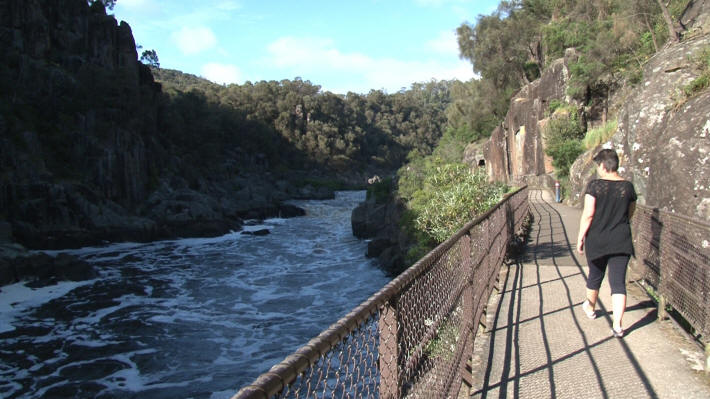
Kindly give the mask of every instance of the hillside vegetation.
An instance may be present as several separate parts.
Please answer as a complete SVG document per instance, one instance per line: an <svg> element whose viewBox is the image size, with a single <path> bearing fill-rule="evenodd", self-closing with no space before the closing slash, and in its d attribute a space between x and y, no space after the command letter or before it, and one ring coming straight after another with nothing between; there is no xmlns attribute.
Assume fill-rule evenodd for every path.
<svg viewBox="0 0 710 399"><path fill-rule="evenodd" d="M456 29L461 57L471 61L473 68L482 78L478 81L469 82L467 89L470 93L467 103L458 105L455 112L448 112L449 120L453 125L474 127L500 123L505 115L511 96L524 85L539 77L542 70L555 60L563 56L567 48L575 48L580 56L571 69L571 84L568 93L574 99L589 103L604 99L611 85L624 83L635 84L641 80L643 63L670 40L677 40L681 28L677 20L690 2L686 0L657 1L653 0L515 0L501 1L496 11L489 15L480 15L475 23L464 23Z"/></svg>
<svg viewBox="0 0 710 399"><path fill-rule="evenodd" d="M444 132L446 122L445 109L451 101L451 82L423 82L392 94L377 90L364 94L336 95L300 78L222 86L189 74L142 65L130 26L105 12L114 2L77 0L38 2L11 0L0 4L0 29L15 39L0 42L4 62L0 63L0 166L0 240L15 240L34 248L77 246L111 240L146 240L179 235L212 235L238 228L242 218L281 214L281 202L290 198L323 198L335 187L362 187L370 176L393 174L404 162L409 151L430 154Z"/></svg>
<svg viewBox="0 0 710 399"><path fill-rule="evenodd" d="M240 146L245 150L263 153L272 164L272 169L283 171L289 168L321 169L329 172L356 176L365 171L372 173L393 171L402 164L408 152L414 149L429 154L440 138L446 121L444 111L449 101L450 82L433 82L412 84L410 89L391 94L374 89L365 95L353 93L342 95L322 91L319 85L296 78L292 80L249 82L224 86L177 71L154 68L152 72L156 80L161 83L170 105L165 129L172 132L174 139L179 142L192 139L215 144L215 148ZM194 143L187 143L186 148L194 148Z"/></svg>
<svg viewBox="0 0 710 399"><path fill-rule="evenodd" d="M451 89L451 103L446 110L447 128L442 139L431 155L410 154L410 162L399 170L399 187L395 195L406 207L400 222L412 241L403 245L410 255L407 262L411 262L469 221L472 214L486 209L478 204L494 203L506 189L475 178L483 172L465 169L461 162L463 148L470 143L489 137L494 128L502 123L508 111L511 98L520 88L538 78L553 61L564 56L567 49L573 49L579 55L570 67L570 82L566 93L569 100L603 114L600 118L606 122L610 93L623 86L633 86L641 81L645 62L668 43L679 40L683 29L678 22L679 17L689 4L688 0L653 1L649 0L602 0L584 1L562 0L516 0L501 1L496 11L489 15L480 15L475 22L462 24L457 30L460 55L471 62L480 79L455 83ZM616 121L611 119L598 128L588 131L575 106L558 102L550 105L549 114L553 116L546 128L546 154L552 157L557 178L566 183L571 165L586 148L607 139L616 130ZM453 211L449 199L458 197L476 198L466 206L474 211ZM706 84L703 79L698 79L687 92ZM471 195L472 186L478 192L487 194L482 197ZM465 170L467 177L451 178L460 174Z"/></svg>

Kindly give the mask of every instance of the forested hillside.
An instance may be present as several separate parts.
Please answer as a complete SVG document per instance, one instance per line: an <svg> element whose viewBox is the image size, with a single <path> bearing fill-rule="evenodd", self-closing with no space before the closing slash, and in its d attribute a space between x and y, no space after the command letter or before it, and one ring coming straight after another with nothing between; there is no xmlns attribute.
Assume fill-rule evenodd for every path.
<svg viewBox="0 0 710 399"><path fill-rule="evenodd" d="M521 165L530 153L545 152L554 167L554 178L561 180L566 188L570 165L586 150L606 141L616 130L616 117L622 102L616 94L633 92L642 81L646 62L660 50L680 40L687 33L681 16L691 8L703 8L688 0L598 0L586 1L564 0L516 0L501 2L495 11L459 26L457 32L460 55L471 62L480 79L455 83L451 89L451 105L446 109L448 128L439 144L428 157L410 157L410 162L400 169L389 205L376 205L376 197L358 211L353 222L361 236L376 236L369 252L396 273L442 241L482 210L479 205L500 198L501 188L484 184L487 178L514 183L521 173L544 173L542 165ZM471 168L485 163L490 170L483 142L495 131L500 131L500 138L485 145L507 160L500 177L496 172L482 179L483 168ZM406 234L381 226L379 235L367 223L379 224L376 219L395 220ZM464 146L478 154L473 165L461 165ZM557 76L542 83L537 79L555 66ZM521 93L532 86L543 98ZM372 188L382 202L382 188ZM511 115L511 103L520 104ZM371 218L384 210L387 216ZM478 196L474 194L488 192L488 196ZM703 84L700 78L693 86ZM518 149L521 155L510 154Z"/></svg>
<svg viewBox="0 0 710 399"><path fill-rule="evenodd" d="M276 167L292 167L299 164L308 168L323 167L332 172L360 178L368 173L391 173L402 164L407 154L412 150L429 154L438 141L446 124L445 110L450 101L450 82L414 83L410 89L390 94L375 89L364 95L352 93L340 95L322 91L320 86L300 79L237 84L223 86L177 71L153 68L153 77L162 84L174 114L165 129L176 132L176 137L184 136L207 141L232 136L236 140L232 145L242 145L260 149L269 159L279 163ZM278 139L267 139L265 134L275 134ZM244 125L252 127L239 129Z"/></svg>
<svg viewBox="0 0 710 399"><path fill-rule="evenodd" d="M461 56L471 61L474 70L481 75L480 81L469 82L469 98L458 107L458 119L472 127L482 126L483 130L489 130L491 114L497 123L502 121L508 108L511 96L523 86L539 77L542 70L564 55L566 49L574 49L581 55L571 68L571 84L568 92L569 98L593 106L601 105L602 110L610 92L625 84L632 85L641 81L644 62L670 41L677 41L683 28L679 17L692 1L686 0L514 0L500 2L498 9L490 15L480 15L477 20L458 26L457 33Z"/></svg>
<svg viewBox="0 0 710 399"><path fill-rule="evenodd" d="M239 228L242 218L286 214L280 202L290 198L319 198L330 196L334 187L362 187L370 176L393 174L411 151L428 155L441 137L447 120L444 111L450 101L450 82L419 83L401 92L336 95L299 79L222 86L176 71L152 69L140 62L130 26L106 13L104 2L79 0L29 2L10 0L0 3L0 48L3 60L0 66L0 241L16 241L34 248L57 248L120 240L149 240L180 235L213 235Z"/></svg>

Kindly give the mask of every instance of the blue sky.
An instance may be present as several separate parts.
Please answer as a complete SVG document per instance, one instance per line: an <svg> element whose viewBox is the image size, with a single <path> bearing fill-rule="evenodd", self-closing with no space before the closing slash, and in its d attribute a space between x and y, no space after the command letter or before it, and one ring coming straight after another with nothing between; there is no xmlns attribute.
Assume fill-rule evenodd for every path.
<svg viewBox="0 0 710 399"><path fill-rule="evenodd" d="M301 78L321 86L323 90L343 94L348 92L365 93L372 89L383 89L391 94L416 82L453 79L468 80L474 76L470 62L459 58L454 30L464 21L474 22L479 14L491 14L500 0L469 1L465 0L220 0L118 0L112 13L120 20L130 23L136 43L146 49L156 49L162 68L176 69L225 84Z"/></svg>

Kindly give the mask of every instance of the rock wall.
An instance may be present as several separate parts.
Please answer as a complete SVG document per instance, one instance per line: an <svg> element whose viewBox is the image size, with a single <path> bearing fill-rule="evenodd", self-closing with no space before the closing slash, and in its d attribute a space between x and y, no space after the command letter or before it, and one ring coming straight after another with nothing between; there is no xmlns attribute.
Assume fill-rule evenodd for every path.
<svg viewBox="0 0 710 399"><path fill-rule="evenodd" d="M511 100L509 110L503 123L493 131L490 139L484 149L484 158L488 174L492 180L512 183L526 180L528 176L537 176L552 173L551 159L544 154L544 140L542 136L542 129L547 120L547 111L552 100L571 102L565 93L569 76L569 63L576 59L574 51L568 51L565 57L555 61L545 70L540 78L522 88Z"/></svg>
<svg viewBox="0 0 710 399"><path fill-rule="evenodd" d="M710 1L700 0L691 3L681 19L687 30L683 41L663 48L647 62L644 68L644 79L639 85L614 90L610 101L610 116L618 119L618 130L609 141L581 155L570 170L570 195L565 202L580 207L586 183L594 177L595 166L591 158L603 147L616 149L621 159L620 174L633 182L639 196L639 203L710 222L710 109L710 92L707 88L687 99L681 95L684 87L700 75L692 59L704 51L710 51ZM554 99L572 102L565 94L570 62L576 56L569 51L563 60L558 60L544 72L541 78L525 87L513 97L509 111L502 126L496 128L485 148L485 163L491 180L550 186L555 181L551 177L552 168L548 157L544 156L544 139L541 132L546 122L545 111L550 101ZM586 123L593 125L600 122L600 112L578 105Z"/></svg>
<svg viewBox="0 0 710 399"><path fill-rule="evenodd" d="M391 196L380 204L373 198L368 199L353 210L351 220L353 234L358 238L369 239L367 257L377 258L381 267L390 275L395 276L411 265L405 264L406 253L413 241L399 228L399 221L405 211L405 205Z"/></svg>
<svg viewBox="0 0 710 399"><path fill-rule="evenodd" d="M618 129L614 136L600 147L589 151L579 158L571 170L572 192L576 194L569 201L573 204L579 204L586 182L593 178L594 166L591 157L602 147L615 149L620 156L621 162L620 172L626 178L632 181L639 195L639 203L710 222L710 92L707 88L687 100L681 94L682 88L699 76L699 72L691 60L703 51L710 51L710 35L704 33L664 49L649 60L644 69L644 80L624 102L618 117Z"/></svg>
<svg viewBox="0 0 710 399"><path fill-rule="evenodd" d="M239 229L243 218L260 218L282 214L286 211L281 201L290 198L333 198L332 190L298 184L271 175L269 165L260 160L261 154L247 154L237 148L223 149L224 159L201 159L193 154L185 155L177 143L176 133L165 128L170 115L168 98L154 80L150 69L138 61L135 42L129 25L108 15L100 1L89 6L86 0L0 0L0 135L0 220L8 231L0 236L0 244L17 242L34 249L56 249L100 244L106 241L142 241L183 236L212 236ZM201 132L183 132L183 136L197 135ZM290 173L302 182L306 177Z"/></svg>

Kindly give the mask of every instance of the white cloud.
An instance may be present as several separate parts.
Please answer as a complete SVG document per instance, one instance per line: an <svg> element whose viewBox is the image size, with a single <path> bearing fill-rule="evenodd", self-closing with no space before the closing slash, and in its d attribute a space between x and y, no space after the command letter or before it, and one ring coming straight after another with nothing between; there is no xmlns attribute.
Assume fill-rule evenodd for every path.
<svg viewBox="0 0 710 399"><path fill-rule="evenodd" d="M240 2L236 1L227 0L223 1L222 1L215 6L215 8L222 10L229 11L237 10L242 8L243 6Z"/></svg>
<svg viewBox="0 0 710 399"><path fill-rule="evenodd" d="M238 67L233 65L214 63L208 63L202 67L201 72L202 76L207 79L216 83L223 84L239 83L242 79L242 74Z"/></svg>
<svg viewBox="0 0 710 399"><path fill-rule="evenodd" d="M415 0L415 4L416 3L421 6L433 6L438 7L449 4L459 4L464 3L467 1L465 0Z"/></svg>
<svg viewBox="0 0 710 399"><path fill-rule="evenodd" d="M457 37L455 31L443 31L435 38L426 42L426 47L432 51L439 54L450 55L458 58L459 52Z"/></svg>
<svg viewBox="0 0 710 399"><path fill-rule="evenodd" d="M156 0L120 0L116 2L113 12L114 11L117 15L121 15L127 18L128 23L148 17L152 19L159 18L161 17L163 11L161 6Z"/></svg>
<svg viewBox="0 0 710 399"><path fill-rule="evenodd" d="M342 93L349 91L364 93L372 89L384 89L391 92L410 87L412 83L434 80L448 80L452 79L469 80L474 76L470 65L454 56L450 57L452 61L448 63L436 60L409 61L390 58L374 58L357 52L345 53L336 48L334 41L330 39L313 37L308 38L282 37L268 46L269 58L267 63L291 72L293 76L319 76L318 82L324 89Z"/></svg>
<svg viewBox="0 0 710 399"><path fill-rule="evenodd" d="M272 60L277 66L286 67L335 68L342 69L361 68L372 62L370 58L362 54L356 53L344 54L335 48L333 40L313 37L307 38L283 37L270 44L267 51L272 55Z"/></svg>
<svg viewBox="0 0 710 399"><path fill-rule="evenodd" d="M130 8L137 8L141 9L149 6L151 2L150 0L121 0L117 2L117 5L120 5L121 7Z"/></svg>
<svg viewBox="0 0 710 399"><path fill-rule="evenodd" d="M213 32L208 27L197 27L191 28L185 27L178 31L172 33L172 38L182 53L186 55L192 55L212 48L216 46L217 40Z"/></svg>

